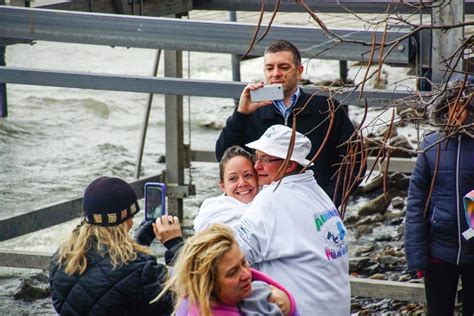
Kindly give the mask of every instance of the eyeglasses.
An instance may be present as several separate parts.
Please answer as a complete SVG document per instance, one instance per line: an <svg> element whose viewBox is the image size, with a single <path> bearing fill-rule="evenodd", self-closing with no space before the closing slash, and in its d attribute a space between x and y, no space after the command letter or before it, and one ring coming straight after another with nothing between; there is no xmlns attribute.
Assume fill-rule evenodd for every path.
<svg viewBox="0 0 474 316"><path fill-rule="evenodd" d="M259 162L264 165L266 165L279 160L284 160L280 158L273 158L273 159L266 156L262 156L260 157L255 157L255 163Z"/></svg>

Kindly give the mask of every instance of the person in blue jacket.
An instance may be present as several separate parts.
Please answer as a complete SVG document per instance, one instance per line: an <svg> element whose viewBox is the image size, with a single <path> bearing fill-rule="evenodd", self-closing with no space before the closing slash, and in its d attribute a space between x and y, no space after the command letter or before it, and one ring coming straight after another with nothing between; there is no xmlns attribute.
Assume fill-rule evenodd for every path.
<svg viewBox="0 0 474 316"><path fill-rule="evenodd" d="M100 177L89 184L85 191L83 201L83 221L72 233L54 255L51 261L50 276L51 295L54 308L61 315L159 315L172 313L173 301L171 293L167 293L157 302L150 304L151 300L161 292L168 277L168 271L165 265L157 263L157 259L149 254L149 249L136 242L129 233L133 223L133 216L140 210L137 201L137 197L132 187L122 179L113 177ZM179 223L177 218L167 218L167 238L158 237L170 251L177 251L182 245L182 236L169 234L169 227L174 226L179 229ZM146 230L142 229L140 235L154 234L151 226ZM162 225L162 219L158 219L155 228ZM165 259L172 259L174 254L169 253ZM144 238L150 241L154 238Z"/></svg>
<svg viewBox="0 0 474 316"><path fill-rule="evenodd" d="M474 188L474 77L453 75L446 85L446 89L435 103L433 115L440 130L426 135L421 145L422 152L418 155L416 164L410 181L405 226L405 248L408 267L409 271L416 271L419 276L424 276L425 291L428 308L428 315L453 315L455 298L459 279L461 277L463 292L463 315L474 315L474 238L465 233L469 226L463 207L463 197Z"/></svg>

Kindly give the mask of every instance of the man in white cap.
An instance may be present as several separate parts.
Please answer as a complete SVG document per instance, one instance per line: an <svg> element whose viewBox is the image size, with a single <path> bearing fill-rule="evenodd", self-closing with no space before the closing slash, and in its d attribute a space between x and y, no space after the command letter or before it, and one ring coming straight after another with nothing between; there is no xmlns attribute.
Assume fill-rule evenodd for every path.
<svg viewBox="0 0 474 316"><path fill-rule="evenodd" d="M294 148L288 164L283 172L279 172L287 155L293 129L283 125L273 125L258 140L247 144L247 147L255 149L257 158L255 164L259 179L259 183L264 185L239 222L233 227L238 241L247 259L252 266L264 272L285 286L295 297L298 309L301 315L350 315L350 287L348 271L348 251L346 230L332 201L318 185L311 170L300 173L310 162L307 158L311 148L311 140L296 131Z"/></svg>

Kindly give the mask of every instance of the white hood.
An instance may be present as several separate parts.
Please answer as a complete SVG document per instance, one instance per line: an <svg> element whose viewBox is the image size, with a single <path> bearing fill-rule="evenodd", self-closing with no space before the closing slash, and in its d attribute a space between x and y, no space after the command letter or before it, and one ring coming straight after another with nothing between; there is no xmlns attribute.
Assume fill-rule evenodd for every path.
<svg viewBox="0 0 474 316"><path fill-rule="evenodd" d="M197 233L215 223L219 223L229 225L229 226L237 222L243 214L246 209L248 208L249 204L245 204L232 197L224 195L204 200L194 221L194 228Z"/></svg>

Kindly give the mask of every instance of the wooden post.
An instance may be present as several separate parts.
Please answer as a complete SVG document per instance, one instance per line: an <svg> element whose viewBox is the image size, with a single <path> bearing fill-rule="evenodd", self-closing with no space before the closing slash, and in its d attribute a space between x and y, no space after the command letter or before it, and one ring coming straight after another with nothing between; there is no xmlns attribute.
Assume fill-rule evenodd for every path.
<svg viewBox="0 0 474 316"><path fill-rule="evenodd" d="M432 72L432 82L439 83L443 82L450 73L454 70L462 71L463 67L463 50L454 54L461 44L464 38L464 27L460 27L447 30L439 29L432 30L432 58L431 62ZM432 15L433 25L451 25L464 22L464 0L451 0L449 1L440 1L433 3L438 5L433 8ZM457 63L460 53L461 57Z"/></svg>
<svg viewBox="0 0 474 316"><path fill-rule="evenodd" d="M176 185L180 186L184 184L184 155L183 132L183 100L182 96L170 95L165 95L166 149L166 180L167 184ZM182 51L165 51L164 56L164 63L165 67L164 71L165 77L173 77L182 78ZM170 214L178 216L181 223L183 218L183 199L179 197L174 197L168 196L168 209Z"/></svg>

